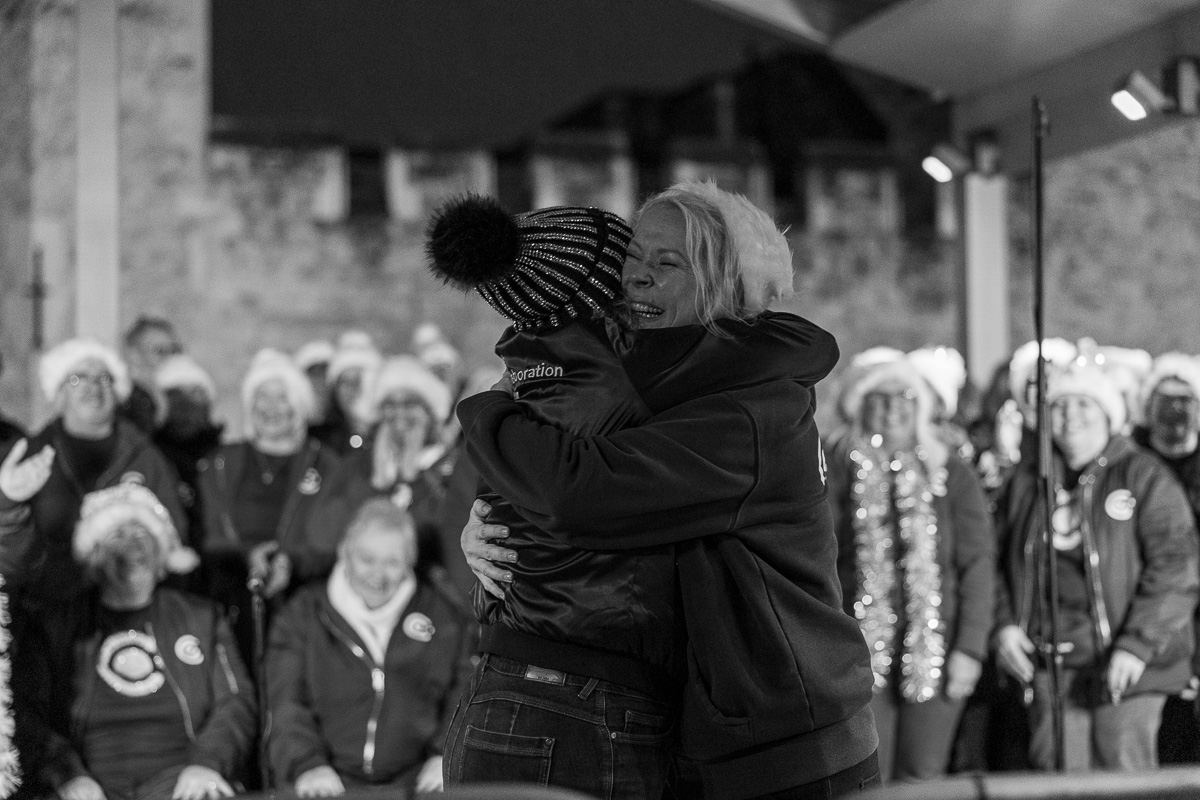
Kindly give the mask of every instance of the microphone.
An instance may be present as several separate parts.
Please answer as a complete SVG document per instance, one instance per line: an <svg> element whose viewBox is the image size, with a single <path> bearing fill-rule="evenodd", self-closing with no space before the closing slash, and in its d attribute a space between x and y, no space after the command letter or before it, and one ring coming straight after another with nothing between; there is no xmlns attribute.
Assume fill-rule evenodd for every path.
<svg viewBox="0 0 1200 800"><path fill-rule="evenodd" d="M261 594L265 592L267 581L270 575L270 566L263 568L255 568L251 569L247 584L247 589L253 594Z"/></svg>

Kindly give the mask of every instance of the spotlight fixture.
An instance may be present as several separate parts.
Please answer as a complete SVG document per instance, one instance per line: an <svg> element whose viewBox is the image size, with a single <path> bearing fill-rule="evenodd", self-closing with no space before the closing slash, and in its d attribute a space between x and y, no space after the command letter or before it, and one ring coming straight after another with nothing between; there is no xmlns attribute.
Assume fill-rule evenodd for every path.
<svg viewBox="0 0 1200 800"><path fill-rule="evenodd" d="M933 149L932 153L922 161L922 167L932 178L941 183L947 183L957 177L967 174L972 169L972 162L968 157L952 145L945 143L938 143Z"/></svg>
<svg viewBox="0 0 1200 800"><path fill-rule="evenodd" d="M1144 119L1151 113L1158 113L1173 109L1174 103L1155 83L1141 72L1136 70L1131 73L1118 85L1111 98L1113 104L1128 120L1137 121Z"/></svg>

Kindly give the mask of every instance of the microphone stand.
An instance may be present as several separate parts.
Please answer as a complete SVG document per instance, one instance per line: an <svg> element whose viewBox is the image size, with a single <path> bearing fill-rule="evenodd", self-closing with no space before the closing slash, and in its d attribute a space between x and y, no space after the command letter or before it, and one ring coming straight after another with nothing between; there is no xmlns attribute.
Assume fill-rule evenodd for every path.
<svg viewBox="0 0 1200 800"><path fill-rule="evenodd" d="M1059 639L1057 557L1053 542L1051 471L1053 455L1048 417L1046 364L1043 350L1045 305L1044 300L1043 227L1043 141L1048 132L1048 116L1040 97L1032 98L1033 131L1032 196L1034 307L1034 327L1038 347L1037 370L1037 500L1040 552L1037 561L1037 584L1042 612L1039 616L1043 626L1039 648L1048 668L1053 738L1056 770L1062 772L1065 768L1063 695L1061 690L1063 662Z"/></svg>
<svg viewBox="0 0 1200 800"><path fill-rule="evenodd" d="M251 596L251 606L253 630L253 655L255 678L257 687L260 731L258 754L261 790L265 792L272 790L269 754L269 743L271 720L268 698L267 673L265 661L266 615L266 580L262 577L253 574L246 584Z"/></svg>

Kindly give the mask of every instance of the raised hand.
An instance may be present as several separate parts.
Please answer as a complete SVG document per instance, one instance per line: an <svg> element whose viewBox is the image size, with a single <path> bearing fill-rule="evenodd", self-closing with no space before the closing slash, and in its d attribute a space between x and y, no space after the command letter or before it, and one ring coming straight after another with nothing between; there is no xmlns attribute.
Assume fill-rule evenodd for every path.
<svg viewBox="0 0 1200 800"><path fill-rule="evenodd" d="M50 475L55 454L54 448L48 445L35 455L22 461L28 447L28 439L21 439L13 447L0 466L0 491L9 501L21 503L29 500L44 486Z"/></svg>

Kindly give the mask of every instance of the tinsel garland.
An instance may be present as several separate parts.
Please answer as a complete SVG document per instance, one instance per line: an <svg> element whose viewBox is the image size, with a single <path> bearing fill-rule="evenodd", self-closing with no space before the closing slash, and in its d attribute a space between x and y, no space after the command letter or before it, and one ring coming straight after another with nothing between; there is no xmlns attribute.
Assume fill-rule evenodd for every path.
<svg viewBox="0 0 1200 800"><path fill-rule="evenodd" d="M946 655L944 629L941 617L941 577L937 558L938 524L932 498L946 493L946 468L927 469L923 449L889 455L862 441L849 452L855 469L851 493L859 592L854 608L871 654L876 693L883 690L894 676L894 665L898 650L900 659L899 686L901 696L908 702L921 702L935 697L940 687ZM906 624L900 649L896 642L899 619L891 605L897 582L900 571Z"/></svg>
<svg viewBox="0 0 1200 800"><path fill-rule="evenodd" d="M20 773L17 754L13 741L15 726L11 707L12 697L10 685L11 673L11 665L9 655L11 636L8 626L10 621L7 595L4 591L4 580L0 576L0 798L9 798L20 785Z"/></svg>

